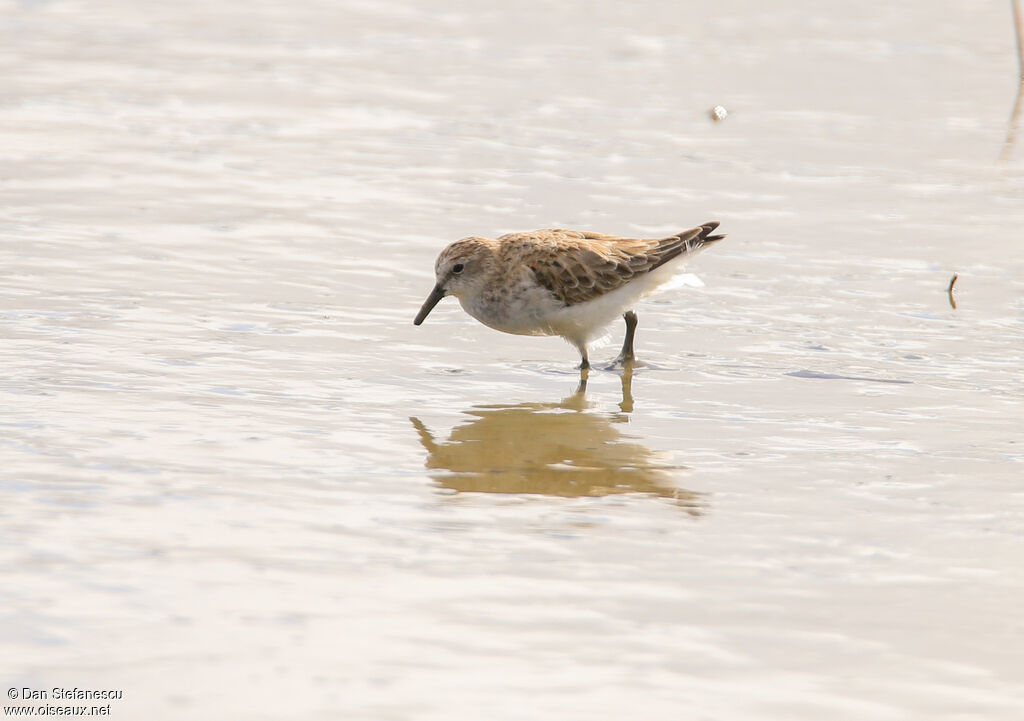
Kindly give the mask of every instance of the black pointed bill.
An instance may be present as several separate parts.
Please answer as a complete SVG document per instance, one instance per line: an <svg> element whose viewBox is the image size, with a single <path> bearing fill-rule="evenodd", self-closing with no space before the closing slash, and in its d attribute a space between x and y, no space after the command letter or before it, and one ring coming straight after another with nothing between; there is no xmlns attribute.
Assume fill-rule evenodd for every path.
<svg viewBox="0 0 1024 721"><path fill-rule="evenodd" d="M431 311L445 295L444 289L438 284L433 289L421 308L414 320L414 325L420 325Z"/></svg>

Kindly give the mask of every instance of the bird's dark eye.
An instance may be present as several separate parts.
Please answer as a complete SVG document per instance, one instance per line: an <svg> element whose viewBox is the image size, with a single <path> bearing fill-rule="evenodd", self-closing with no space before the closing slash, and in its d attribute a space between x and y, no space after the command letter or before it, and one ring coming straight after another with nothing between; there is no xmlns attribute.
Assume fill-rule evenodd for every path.
<svg viewBox="0 0 1024 721"><path fill-rule="evenodd" d="M461 273L464 269L464 264L460 263L456 264L452 267L452 272L456 274Z"/></svg>

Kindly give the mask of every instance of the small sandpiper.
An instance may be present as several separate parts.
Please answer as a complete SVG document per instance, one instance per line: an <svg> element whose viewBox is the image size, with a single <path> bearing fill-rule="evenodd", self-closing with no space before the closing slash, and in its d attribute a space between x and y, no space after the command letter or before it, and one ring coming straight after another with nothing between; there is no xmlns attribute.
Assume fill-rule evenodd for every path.
<svg viewBox="0 0 1024 721"><path fill-rule="evenodd" d="M620 314L627 324L624 342L614 366L635 362L633 343L638 319L633 307L642 298L651 294L683 268L683 260L726 236L712 234L720 223L710 222L665 238L649 240L625 238L597 232L556 229L507 234L495 239L473 236L453 242L440 253L435 265L436 284L413 321L419 326L440 300L449 294L457 297L464 310L483 324L502 332L525 335L559 335L577 348L581 355L581 369L589 369L588 344Z"/></svg>

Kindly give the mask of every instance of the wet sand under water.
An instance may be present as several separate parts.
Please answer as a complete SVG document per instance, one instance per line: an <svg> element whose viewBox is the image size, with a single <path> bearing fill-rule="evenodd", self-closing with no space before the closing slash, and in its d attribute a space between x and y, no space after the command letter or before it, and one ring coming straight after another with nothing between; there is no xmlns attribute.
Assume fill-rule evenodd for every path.
<svg viewBox="0 0 1024 721"><path fill-rule="evenodd" d="M110 1L0 3L0 148L0 490L0 678L10 689L121 688L111 718L596 719L1016 720L1024 706L1023 546L1024 148L999 163L1016 85L1009 7L993 2L836 8L801 2L768 8L748 1L630 6L374 3L138 4ZM418 329L410 321L431 287L434 255L456 237L558 226L653 236L718 219L730 237L691 265L706 286L672 290L639 306L638 355L649 364L630 374L594 370L580 393L575 350L556 339L504 336L475 323L446 299ZM593 360L615 355L620 327ZM723 123L708 117L716 103L730 109Z"/></svg>

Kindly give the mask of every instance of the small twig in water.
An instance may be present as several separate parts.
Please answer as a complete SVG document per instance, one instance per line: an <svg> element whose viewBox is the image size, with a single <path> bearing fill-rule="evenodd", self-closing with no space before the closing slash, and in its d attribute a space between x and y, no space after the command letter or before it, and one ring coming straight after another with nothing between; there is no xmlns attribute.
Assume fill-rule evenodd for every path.
<svg viewBox="0 0 1024 721"><path fill-rule="evenodd" d="M953 293L953 289L956 282L958 278L958 273L954 273L948 285L947 292L950 304L953 309L957 309L957 305Z"/></svg>
<svg viewBox="0 0 1024 721"><path fill-rule="evenodd" d="M1024 11L1021 6L1021 0L1011 0L1011 5L1013 14L1016 42L1018 54L1018 65L1020 81L1024 85Z"/></svg>

